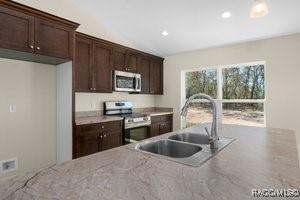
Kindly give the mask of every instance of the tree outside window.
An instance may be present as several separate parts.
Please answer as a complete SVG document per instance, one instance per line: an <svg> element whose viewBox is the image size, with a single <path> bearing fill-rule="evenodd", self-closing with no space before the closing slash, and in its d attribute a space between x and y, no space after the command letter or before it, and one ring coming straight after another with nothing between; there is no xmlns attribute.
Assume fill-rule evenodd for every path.
<svg viewBox="0 0 300 200"><path fill-rule="evenodd" d="M185 94L186 99L192 95L198 93L205 93L220 101L222 105L220 109L222 110L222 123L227 124L234 124L256 126L265 126L265 115L264 111L265 97L265 64L262 63L256 64L244 64L227 67L222 67L215 69L208 69L185 72ZM190 126L200 122L201 123L211 122L212 118L212 111L209 103L204 100L194 100L190 107L186 121L188 126Z"/></svg>

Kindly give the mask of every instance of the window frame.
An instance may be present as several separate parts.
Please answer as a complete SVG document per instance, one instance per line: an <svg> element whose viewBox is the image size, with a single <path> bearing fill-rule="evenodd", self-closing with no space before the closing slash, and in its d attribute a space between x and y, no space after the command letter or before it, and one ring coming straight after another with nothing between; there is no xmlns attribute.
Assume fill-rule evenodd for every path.
<svg viewBox="0 0 300 200"><path fill-rule="evenodd" d="M255 62L244 63L236 64L232 64L209 67L207 67L195 68L187 70L182 70L181 73L181 108L183 107L187 99L186 100L185 76L187 72L201 71L210 70L217 70L217 99L215 99L217 104L217 108L220 112L216 114L219 121L219 123L222 123L223 107L223 103L263 103L264 111L263 109L264 116L264 120L263 127L266 127L266 120L267 116L266 111L267 87L267 72L266 67L267 69L266 61L257 61ZM264 67L264 85L265 89L264 99L223 99L223 79L222 70L226 68L235 68L243 66L244 67L251 66L255 66L258 65L263 65ZM181 117L181 128L185 128L185 122L183 117ZM193 101L200 102L206 102L206 100L195 100Z"/></svg>

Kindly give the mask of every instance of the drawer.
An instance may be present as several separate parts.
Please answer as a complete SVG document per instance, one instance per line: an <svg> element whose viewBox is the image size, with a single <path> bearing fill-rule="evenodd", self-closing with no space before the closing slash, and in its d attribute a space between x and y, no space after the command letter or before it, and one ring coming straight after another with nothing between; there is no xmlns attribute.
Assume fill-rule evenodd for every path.
<svg viewBox="0 0 300 200"><path fill-rule="evenodd" d="M104 122L99 124L99 127L102 133L104 131L112 132L117 131L121 131L123 127L122 128L123 124L121 119L120 121L116 121Z"/></svg>
<svg viewBox="0 0 300 200"><path fill-rule="evenodd" d="M77 125L76 128L76 134L78 135L87 134L92 132L96 132L96 131L100 132L100 125L98 124L87 124L83 125Z"/></svg>
<svg viewBox="0 0 300 200"><path fill-rule="evenodd" d="M161 122L168 121L172 120L172 114L167 114L169 115L165 115L153 116L151 117L151 121L152 123Z"/></svg>

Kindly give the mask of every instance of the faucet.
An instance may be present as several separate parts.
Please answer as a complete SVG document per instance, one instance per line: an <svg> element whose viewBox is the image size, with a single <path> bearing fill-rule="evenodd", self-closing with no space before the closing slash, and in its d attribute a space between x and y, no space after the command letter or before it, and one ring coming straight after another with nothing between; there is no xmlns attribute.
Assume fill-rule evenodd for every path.
<svg viewBox="0 0 300 200"><path fill-rule="evenodd" d="M181 112L181 116L185 117L187 116L188 108L189 104L196 98L203 98L209 100L210 104L211 103L213 111L213 119L210 134L207 128L206 126L205 129L205 130L208 136L209 141L211 150L212 149L217 149L218 147L218 141L219 139L217 131L217 110L216 103L214 99L208 95L202 93L198 93L193 95L186 101L184 106L183 107Z"/></svg>

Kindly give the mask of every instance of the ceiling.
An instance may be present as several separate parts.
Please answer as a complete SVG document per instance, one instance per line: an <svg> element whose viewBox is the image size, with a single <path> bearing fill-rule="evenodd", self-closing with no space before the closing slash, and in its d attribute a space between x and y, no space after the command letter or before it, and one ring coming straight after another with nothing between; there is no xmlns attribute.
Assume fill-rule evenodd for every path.
<svg viewBox="0 0 300 200"><path fill-rule="evenodd" d="M157 55L166 56L198 49L242 42L283 35L300 32L300 16L299 12L300 4L300 0L267 0L270 13L263 18L253 19L249 18L249 13L253 0L73 0L83 11L87 12L98 20L116 34L129 41L140 49ZM228 19L224 19L220 16L225 11L231 11L232 17ZM169 35L165 37L160 34L164 30L168 30Z"/></svg>

